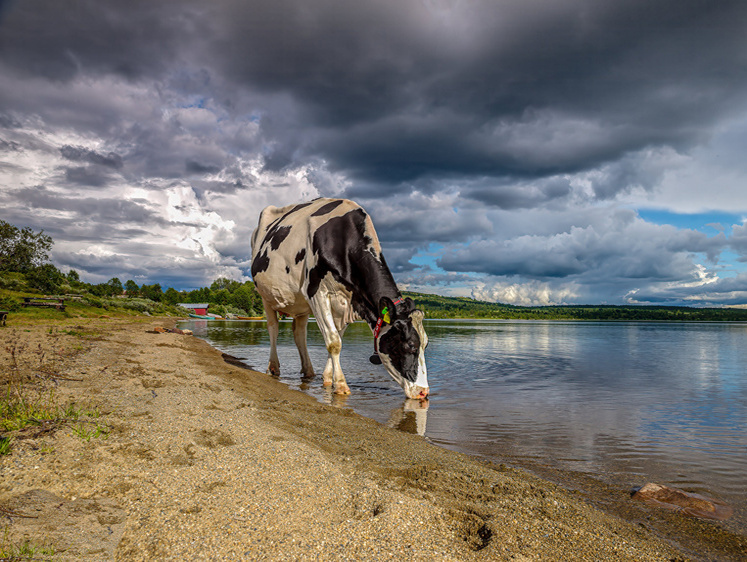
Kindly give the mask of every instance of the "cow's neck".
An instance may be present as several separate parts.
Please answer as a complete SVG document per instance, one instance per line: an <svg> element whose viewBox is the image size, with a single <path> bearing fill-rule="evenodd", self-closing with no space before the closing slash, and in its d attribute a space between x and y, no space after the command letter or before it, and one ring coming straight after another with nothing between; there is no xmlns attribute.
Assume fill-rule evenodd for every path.
<svg viewBox="0 0 747 562"><path fill-rule="evenodd" d="M378 309L381 297L388 297L394 301L401 297L393 277L382 256L381 261L376 263L375 267L368 268L364 275L361 275L354 299L356 311L373 329L375 326L380 313Z"/></svg>

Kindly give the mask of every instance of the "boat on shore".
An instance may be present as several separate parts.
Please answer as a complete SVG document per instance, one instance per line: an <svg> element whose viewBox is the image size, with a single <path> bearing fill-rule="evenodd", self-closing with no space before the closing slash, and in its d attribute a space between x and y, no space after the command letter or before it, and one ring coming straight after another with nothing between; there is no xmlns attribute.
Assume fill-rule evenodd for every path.
<svg viewBox="0 0 747 562"><path fill-rule="evenodd" d="M262 320L265 318L262 316L255 316L251 317L243 316L236 316L236 319L239 320Z"/></svg>
<svg viewBox="0 0 747 562"><path fill-rule="evenodd" d="M195 313L189 313L189 318L204 319L209 320L215 318L212 316L204 315L200 315Z"/></svg>

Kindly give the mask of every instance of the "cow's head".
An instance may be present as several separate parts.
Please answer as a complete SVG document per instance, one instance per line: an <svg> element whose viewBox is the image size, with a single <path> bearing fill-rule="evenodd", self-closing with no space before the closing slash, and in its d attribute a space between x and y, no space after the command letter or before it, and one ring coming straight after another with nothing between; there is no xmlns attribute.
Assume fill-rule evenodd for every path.
<svg viewBox="0 0 747 562"><path fill-rule="evenodd" d="M388 310L390 323L384 323L378 336L378 349L379 357L392 378L402 387L409 399L424 399L428 396L429 390L424 352L428 342L427 336L423 326L424 313L416 308L412 299L408 298L395 304L390 298L383 297L380 302L379 311Z"/></svg>

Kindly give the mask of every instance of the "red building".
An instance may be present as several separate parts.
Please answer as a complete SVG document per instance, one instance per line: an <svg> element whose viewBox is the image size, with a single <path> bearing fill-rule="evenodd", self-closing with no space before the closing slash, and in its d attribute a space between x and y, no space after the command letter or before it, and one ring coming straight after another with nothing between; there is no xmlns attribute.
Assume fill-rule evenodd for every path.
<svg viewBox="0 0 747 562"><path fill-rule="evenodd" d="M194 314L202 315L206 315L209 307L209 303L177 303L177 305L183 308L188 309L194 312Z"/></svg>

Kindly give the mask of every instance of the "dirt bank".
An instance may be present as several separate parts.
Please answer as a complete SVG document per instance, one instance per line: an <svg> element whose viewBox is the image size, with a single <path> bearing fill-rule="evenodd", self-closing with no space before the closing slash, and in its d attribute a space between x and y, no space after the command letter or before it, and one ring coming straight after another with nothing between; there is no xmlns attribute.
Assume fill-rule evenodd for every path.
<svg viewBox="0 0 747 562"><path fill-rule="evenodd" d="M87 426L105 428L109 436L76 436L73 423L48 424L17 434L12 455L0 457L0 505L9 541L25 538L55 547L55 560L566 560L678 560L695 556L657 537L644 525L628 522L590 506L576 495L521 471L489 464L430 445L420 437L392 430L353 413L322 404L261 374L227 363L220 353L195 337L150 331L164 322L104 319L54 326L25 326L0 330L1 366L53 387L56 400L101 412L100 418L90 417Z"/></svg>

